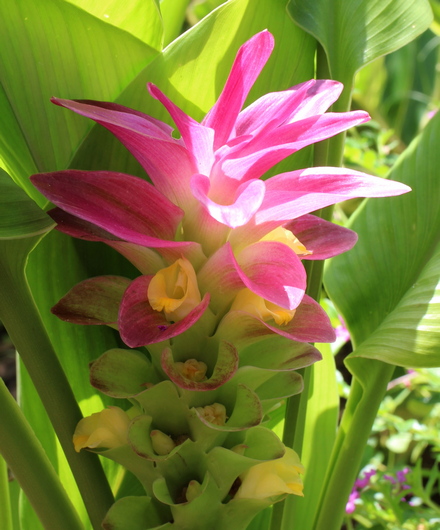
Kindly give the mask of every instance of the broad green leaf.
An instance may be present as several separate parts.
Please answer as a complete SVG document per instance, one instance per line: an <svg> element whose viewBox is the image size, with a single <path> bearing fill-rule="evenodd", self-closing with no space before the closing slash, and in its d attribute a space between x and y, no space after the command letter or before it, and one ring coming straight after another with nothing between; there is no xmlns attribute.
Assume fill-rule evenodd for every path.
<svg viewBox="0 0 440 530"><path fill-rule="evenodd" d="M436 33L438 35L440 32L440 4L439 0L429 0L434 16L434 20L431 26L432 31Z"/></svg>
<svg viewBox="0 0 440 530"><path fill-rule="evenodd" d="M68 466L48 416L32 383L35 382L56 427L64 449L69 454L70 462L82 484L83 491L93 492L93 499L89 497L89 509L93 506L95 522L105 510L110 500L106 494L104 478L96 457L87 453L79 456L74 452L71 436L80 417L79 411L64 374L68 373L69 381L74 386L77 398L82 400L82 408L84 412L99 410L104 406L101 397L96 397L88 382L87 364L94 352L93 346L99 346L99 340L93 342L81 341L67 330L58 334L51 333L52 343L48 338L43 325L50 322L49 307L42 312L43 324L27 285L24 273L29 254L41 239L41 235L18 239L0 241L0 317L33 377L32 382L21 363L19 375L19 400L23 411L79 511L83 514L84 522L88 520ZM55 255L63 266L51 269L56 260L46 249L42 261L30 267L36 277L34 294L40 294L36 297L38 303L47 295L46 303L50 306L52 289L64 289L63 284L64 277L69 281L79 272L67 248L57 245ZM24 527L39 528L39 524L34 519L27 502L24 498L20 505L20 517L25 517ZM52 345L56 342L57 353L64 353L66 357L65 373L58 365ZM45 244L54 236L62 235L54 232L44 238ZM84 376L75 380L75 374L81 371ZM104 350L110 342L105 343L101 340ZM108 471L115 467L109 462ZM69 245L73 244L72 240L65 238ZM78 362L79 357L84 358L84 363ZM99 334L106 330L96 330ZM104 489L100 491L101 483Z"/></svg>
<svg viewBox="0 0 440 530"><path fill-rule="evenodd" d="M156 50L162 50L163 34L163 27L157 0L125 0L123 6L119 0L65 0L68 2L79 7L94 16L106 23L126 31Z"/></svg>
<svg viewBox="0 0 440 530"><path fill-rule="evenodd" d="M13 179L20 183L27 193L42 206L46 202L28 181L29 175L36 172L64 169L91 125L70 113L64 112L50 103L50 96L111 100L115 99L157 52L128 33L98 19L75 6L60 0L6 0L0 4L0 107L2 111L2 124L0 130L0 157Z"/></svg>
<svg viewBox="0 0 440 530"><path fill-rule="evenodd" d="M25 237L42 234L50 229L54 224L50 217L39 207L36 204L9 176L7 173L0 169L0 239L11 239Z"/></svg>
<svg viewBox="0 0 440 530"><path fill-rule="evenodd" d="M1 527L5 530L13 530L13 514L10 491L8 476L8 468L4 458L0 454L0 498L1 504L3 508L0 512L0 521Z"/></svg>
<svg viewBox="0 0 440 530"><path fill-rule="evenodd" d="M215 102L226 80L234 58L241 44L258 32L267 28L275 36L275 50L251 92L247 104L268 92L286 89L295 84L313 77L313 62L315 42L292 22L285 14L285 0L261 0L258 4L250 0L231 0L213 12L171 44L153 61L123 93L116 102L144 112L171 124L168 114L158 102L149 96L145 88L146 82L153 82L169 97L195 119L200 120ZM87 169L110 169L124 171L142 176L143 171L126 150L106 131L96 126L86 139L72 162L71 167ZM310 150L303 150L277 167L277 172L307 166L310 161Z"/></svg>
<svg viewBox="0 0 440 530"><path fill-rule="evenodd" d="M309 377L310 381L306 385L308 393L305 428L301 460L306 470L304 478L304 498L289 496L285 502L284 516L282 530L297 530L312 528L313 520L322 489L335 438L339 412L339 399L335 374L335 363L329 344L318 344L324 358L310 367L309 372L305 377Z"/></svg>
<svg viewBox="0 0 440 530"><path fill-rule="evenodd" d="M387 78L379 107L380 112L388 124L406 145L412 141L420 130L420 124L425 112L434 88L438 52L437 47L437 37L429 30L423 33L420 37L385 58L385 63L387 74Z"/></svg>
<svg viewBox="0 0 440 530"><path fill-rule="evenodd" d="M361 357L409 367L427 367L440 365L440 331L439 327L440 305L439 273L440 267L440 182L438 176L440 157L438 146L440 139L440 115L436 115L401 157L389 177L412 186L413 191L403 196L366 201L349 226L359 234L359 242L351 251L332 260L325 274L325 281L328 292L344 317L355 344L355 352L350 355L351 359Z"/></svg>
<svg viewBox="0 0 440 530"><path fill-rule="evenodd" d="M186 10L190 0L160 0L160 11L161 11L164 29L164 47L171 43L176 38L180 35L186 16Z"/></svg>
<svg viewBox="0 0 440 530"><path fill-rule="evenodd" d="M313 35L323 47L327 55L331 76L351 86L353 76L360 68L374 59L391 52L405 45L426 29L432 21L432 14L428 0L316 0L312 3L301 0L289 0L288 11L299 26Z"/></svg>
<svg viewBox="0 0 440 530"><path fill-rule="evenodd" d="M77 326L61 322L50 313L50 308L73 284L89 276L78 255L74 240L54 231L45 237L28 258L27 276L43 322L75 394L84 415L89 415L115 402L90 387L88 364L106 350L116 345L114 334L109 328ZM20 403L23 411L46 451L56 470L83 519L85 526L89 528L88 519L69 467L61 449L42 403L25 368L21 365L20 376ZM23 264L19 263L20 249L6 253L11 261L11 268L16 266L18 275ZM107 459L104 463L111 485L116 477L118 467ZM26 517L27 524L32 524L28 518L32 516L27 503L23 498L22 509L22 516ZM5 243L16 244L35 243L33 237ZM29 252L29 248L23 248L22 252Z"/></svg>
<svg viewBox="0 0 440 530"><path fill-rule="evenodd" d="M199 0L195 2L191 2L188 8L187 13L187 17L190 24L194 25L200 21L212 11L216 8L225 3L226 0Z"/></svg>

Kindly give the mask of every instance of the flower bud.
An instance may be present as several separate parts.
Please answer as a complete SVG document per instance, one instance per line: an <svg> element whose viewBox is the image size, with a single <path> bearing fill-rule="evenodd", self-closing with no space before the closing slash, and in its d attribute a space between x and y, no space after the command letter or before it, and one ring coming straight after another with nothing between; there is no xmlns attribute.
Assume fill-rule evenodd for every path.
<svg viewBox="0 0 440 530"><path fill-rule="evenodd" d="M188 502L190 502L200 495L202 492L202 488L201 484L197 481L195 480L191 480L188 484L185 495Z"/></svg>
<svg viewBox="0 0 440 530"><path fill-rule="evenodd" d="M295 310L291 310L283 308L273 303L268 301L257 295L248 289L242 289L236 296L232 305L230 311L244 311L264 321L274 320L277 325L284 325L289 323L293 318L295 314Z"/></svg>
<svg viewBox="0 0 440 530"><path fill-rule="evenodd" d="M149 302L152 308L157 311L163 311L166 318L169 322L176 322L181 320L187 316L201 301L201 296L198 288L196 274L192 265L186 258L180 258L172 265L157 272L150 282L147 294Z"/></svg>
<svg viewBox="0 0 440 530"><path fill-rule="evenodd" d="M153 449L157 455L163 456L167 455L176 447L176 443L172 439L172 438L159 430L152 430L150 434Z"/></svg>
<svg viewBox="0 0 440 530"><path fill-rule="evenodd" d="M119 408L111 406L97 413L82 419L78 424L73 435L73 443L77 452L84 448L90 448L94 449L99 448L112 449L124 445L128 443L128 428L130 419L126 412Z"/></svg>
<svg viewBox="0 0 440 530"><path fill-rule="evenodd" d="M227 418L226 413L226 409L223 404L216 403L212 403L214 404L208 406L202 407L197 407L196 409L203 418L207 421L215 425L224 426Z"/></svg>
<svg viewBox="0 0 440 530"><path fill-rule="evenodd" d="M191 381L197 382L201 382L206 380L206 376L207 366L204 362L198 361L195 359L189 359L183 363L181 362L176 362L175 366L181 375L187 379Z"/></svg>
<svg viewBox="0 0 440 530"><path fill-rule="evenodd" d="M283 494L292 494L303 496L303 483L298 473L304 473L304 468L300 462L298 455L291 448L286 448L284 456L281 458L265 462L254 466L240 476L242 482L234 498L258 499L262 499Z"/></svg>

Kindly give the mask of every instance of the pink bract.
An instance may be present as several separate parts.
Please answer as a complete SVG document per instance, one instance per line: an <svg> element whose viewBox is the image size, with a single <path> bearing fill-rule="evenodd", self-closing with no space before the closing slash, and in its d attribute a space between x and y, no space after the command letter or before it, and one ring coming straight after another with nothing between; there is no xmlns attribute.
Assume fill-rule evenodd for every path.
<svg viewBox="0 0 440 530"><path fill-rule="evenodd" d="M304 297L306 278L301 259L325 259L350 249L356 241L356 234L315 217L309 213L340 201L356 197L379 197L397 195L410 191L408 186L344 168L317 167L284 173L265 181L260 179L268 169L301 148L328 138L368 120L368 113L361 111L338 113L325 112L341 94L342 84L329 80L311 80L283 91L266 94L242 110L249 92L272 52L275 40L267 30L249 39L239 50L224 88L217 101L200 124L185 113L154 85L148 84L149 93L166 107L180 134L180 138L175 138L169 125L140 112L114 103L53 98L54 103L94 120L112 132L140 162L153 184L134 176L106 171L89 171L68 170L32 176L32 182L56 207L50 213L57 222L57 229L78 238L105 242L126 256L143 274L148 275L182 257L190 261L198 275L202 296L209 295L213 307L224 309L239 290L245 287L271 302L291 310L299 306ZM163 330L156 315L145 306L137 286L147 280L139 280L124 296L118 322L127 343L139 345L143 340L158 341ZM307 247L308 254L300 257L283 242L260 240L281 225L290 231ZM164 335L168 338L192 326L208 307L207 297L190 317L169 327ZM154 334L136 331L135 320L142 312L144 323L153 322ZM265 324L264 328L277 333L277 327ZM292 326L285 332L286 336L294 335Z"/></svg>

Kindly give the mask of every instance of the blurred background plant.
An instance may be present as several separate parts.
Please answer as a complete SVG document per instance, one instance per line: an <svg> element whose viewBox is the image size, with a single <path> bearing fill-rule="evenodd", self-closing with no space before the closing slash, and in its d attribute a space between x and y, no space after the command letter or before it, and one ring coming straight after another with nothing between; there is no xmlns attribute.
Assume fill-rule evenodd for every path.
<svg viewBox="0 0 440 530"><path fill-rule="evenodd" d="M397 367L393 379L388 386L388 392L379 410L363 459L362 467L347 505L344 529L440 530L440 368L409 370ZM431 0L436 22L414 41L390 55L380 58L364 68L356 78L353 101L354 107L366 109L372 117L371 121L351 131L347 138L344 155L345 166L385 177L399 155L423 128L438 110L440 99L440 66L439 55L440 33L440 0ZM331 318L337 333L337 340L332 346L338 370L337 378L342 411L350 390L351 376L344 364L344 359L352 350L351 342L343 321L337 310L327 297L321 303ZM357 209L361 201L352 199L335 207L334 221L343 225Z"/></svg>

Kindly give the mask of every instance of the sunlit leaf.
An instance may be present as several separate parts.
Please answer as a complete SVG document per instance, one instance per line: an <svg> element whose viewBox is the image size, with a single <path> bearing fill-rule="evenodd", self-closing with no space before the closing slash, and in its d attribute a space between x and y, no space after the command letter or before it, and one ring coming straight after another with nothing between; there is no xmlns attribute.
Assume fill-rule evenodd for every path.
<svg viewBox="0 0 440 530"><path fill-rule="evenodd" d="M185 21L186 15L186 10L190 0L160 0L160 11L161 11L164 29L164 47L166 46L179 36Z"/></svg>
<svg viewBox="0 0 440 530"><path fill-rule="evenodd" d="M125 31L110 25L71 4L57 0L41 0L37 3L30 0L8 0L0 4L0 105L2 111L2 125L0 129L0 157L11 176L42 206L46 202L28 181L29 175L38 172L65 168L91 124L70 113L64 113L50 103L50 97L57 96L72 98L91 98L109 100L114 100L157 52Z"/></svg>
<svg viewBox="0 0 440 530"><path fill-rule="evenodd" d="M326 52L332 77L350 84L354 74L363 66L376 58L389 53L405 45L426 29L432 21L432 14L428 0L316 0L312 2L305 2L301 0L290 0L288 7L289 12L298 25L312 34L321 44Z"/></svg>
<svg viewBox="0 0 440 530"><path fill-rule="evenodd" d="M159 9L158 0L125 0L122 6L120 0L65 0L68 2L79 7L94 16L106 23L126 31L157 50L161 50L163 38L163 27Z"/></svg>
<svg viewBox="0 0 440 530"><path fill-rule="evenodd" d="M440 268L440 182L438 178L440 155L437 147L440 140L440 116L435 116L423 132L401 157L389 177L404 182L412 187L413 191L402 197L368 200L358 212L350 225L359 235L359 242L351 251L332 260L325 274L326 289L343 315L355 343L355 351L349 359L360 357L379 360L408 367L427 367L440 365L440 332L439 328L440 304L439 272Z"/></svg>
<svg viewBox="0 0 440 530"><path fill-rule="evenodd" d="M324 483L325 475L336 435L336 429L339 411L339 399L335 375L335 365L329 344L320 344L319 349L323 355L323 359L309 368L309 373L305 376L311 378L307 386L309 398L307 402L307 414L301 460L306 470L304 478L304 498L290 496L285 502L285 511L284 520L291 525L292 530L311 528Z"/></svg>
<svg viewBox="0 0 440 530"><path fill-rule="evenodd" d="M261 0L258 4L250 0L231 0L211 13L200 22L171 44L153 61L123 93L117 102L171 123L169 116L162 106L147 93L145 86L147 82L153 82L169 97L195 119L200 120L214 103L224 85L238 48L253 35L267 28L275 36L275 50L247 99L249 103L267 92L281 90L313 77L314 41L294 24L285 14L285 0ZM72 162L71 167L83 169L111 169L142 175L143 171L126 150L106 131L96 126L83 144ZM307 166L310 160L310 150L303 150L278 166L277 172Z"/></svg>

